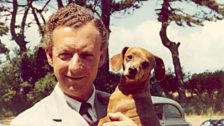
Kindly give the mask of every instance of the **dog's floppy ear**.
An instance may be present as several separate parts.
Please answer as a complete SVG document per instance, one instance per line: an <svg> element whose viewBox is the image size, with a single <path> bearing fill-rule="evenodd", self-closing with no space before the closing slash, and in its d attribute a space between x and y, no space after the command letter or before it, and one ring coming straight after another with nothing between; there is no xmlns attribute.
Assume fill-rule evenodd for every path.
<svg viewBox="0 0 224 126"><path fill-rule="evenodd" d="M110 60L110 62L112 70L116 72L120 70L123 65L123 63L124 55L129 47L124 47L122 50L122 52L113 56Z"/></svg>
<svg viewBox="0 0 224 126"><path fill-rule="evenodd" d="M155 77L157 81L162 81L165 77L165 68L164 63L162 59L156 56L155 57L155 68L154 66Z"/></svg>

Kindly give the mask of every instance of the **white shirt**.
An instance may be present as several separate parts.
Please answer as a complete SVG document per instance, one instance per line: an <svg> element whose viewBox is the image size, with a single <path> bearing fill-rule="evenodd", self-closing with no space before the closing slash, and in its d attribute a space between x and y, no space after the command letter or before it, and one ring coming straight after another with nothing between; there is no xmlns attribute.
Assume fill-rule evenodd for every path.
<svg viewBox="0 0 224 126"><path fill-rule="evenodd" d="M80 101L79 103L79 101L72 98L64 94L60 88L59 87L58 85L58 90L55 91L58 93L60 93L60 95L63 95L64 99L67 103L69 107L78 112L80 111L81 103ZM91 96L86 102L90 104L91 106L92 107L88 109L88 113L89 113L93 121L93 122L97 121L97 117L94 103L95 98L95 94L96 90L94 85L93 88L93 92Z"/></svg>

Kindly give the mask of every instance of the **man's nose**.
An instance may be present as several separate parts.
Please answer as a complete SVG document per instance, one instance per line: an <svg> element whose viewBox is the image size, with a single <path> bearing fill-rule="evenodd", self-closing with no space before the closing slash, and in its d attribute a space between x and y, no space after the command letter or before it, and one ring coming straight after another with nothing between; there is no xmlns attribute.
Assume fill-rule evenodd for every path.
<svg viewBox="0 0 224 126"><path fill-rule="evenodd" d="M82 61L79 55L78 54L74 54L70 62L69 67L70 70L74 70L81 69L83 66Z"/></svg>

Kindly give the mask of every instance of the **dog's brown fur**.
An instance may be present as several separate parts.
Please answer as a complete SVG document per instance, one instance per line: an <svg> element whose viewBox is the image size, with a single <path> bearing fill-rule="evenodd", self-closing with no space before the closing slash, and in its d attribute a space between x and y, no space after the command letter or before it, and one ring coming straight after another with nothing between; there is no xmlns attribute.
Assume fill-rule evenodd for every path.
<svg viewBox="0 0 224 126"><path fill-rule="evenodd" d="M164 77L165 73L163 61L159 57L155 56L148 51L142 48L138 48L132 47L133 48L124 47L121 54L116 55L111 58L110 63L112 66L112 70L117 71L123 67L123 74L120 82L110 97L107 112L108 113L120 112L127 116L136 122L138 126L160 126L159 120L154 110L151 98L149 80L151 71L154 67L155 73L155 77L160 80ZM98 126L101 126L103 123L112 121L107 116L99 121Z"/></svg>

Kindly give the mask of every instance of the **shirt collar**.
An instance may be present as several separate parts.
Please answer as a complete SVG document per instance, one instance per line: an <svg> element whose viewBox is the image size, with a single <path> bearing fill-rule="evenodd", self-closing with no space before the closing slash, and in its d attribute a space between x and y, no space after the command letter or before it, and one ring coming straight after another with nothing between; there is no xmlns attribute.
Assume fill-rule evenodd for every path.
<svg viewBox="0 0 224 126"><path fill-rule="evenodd" d="M70 107L78 112L79 112L81 106L81 102L70 97L64 94L63 94L65 99L67 103ZM86 102L90 104L92 108L95 108L94 104L95 94L96 90L94 85L93 87L93 92L91 96L90 97Z"/></svg>

